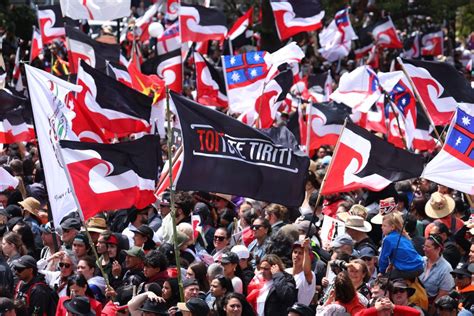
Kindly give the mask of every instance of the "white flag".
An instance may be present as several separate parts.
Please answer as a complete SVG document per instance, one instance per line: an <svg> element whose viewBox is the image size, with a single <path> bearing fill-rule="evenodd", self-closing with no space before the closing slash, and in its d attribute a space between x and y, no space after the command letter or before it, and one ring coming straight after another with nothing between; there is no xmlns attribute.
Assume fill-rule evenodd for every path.
<svg viewBox="0 0 474 316"><path fill-rule="evenodd" d="M71 129L71 118L74 113L66 107L65 101L68 93L72 91L80 91L81 87L60 79L48 73L25 64L29 92L33 113L36 125L36 131L39 144L51 208L52 213L55 226L58 227L63 216L70 212L78 210L64 170L57 155L59 148L58 142L63 139L78 140L73 133Z"/></svg>
<svg viewBox="0 0 474 316"><path fill-rule="evenodd" d="M130 11L131 4L131 0L60 0L60 4L63 15L75 19L100 20L104 21L117 19L130 16L131 10Z"/></svg>
<svg viewBox="0 0 474 316"><path fill-rule="evenodd" d="M2 167L0 167L0 191L2 191L6 190L10 188L14 188L13 189L17 187L19 183L19 180L13 176L7 171Z"/></svg>

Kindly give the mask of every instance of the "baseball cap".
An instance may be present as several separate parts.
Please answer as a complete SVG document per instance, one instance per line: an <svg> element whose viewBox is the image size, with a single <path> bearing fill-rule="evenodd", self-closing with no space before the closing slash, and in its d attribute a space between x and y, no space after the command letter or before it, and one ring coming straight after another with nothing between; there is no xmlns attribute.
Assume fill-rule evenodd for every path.
<svg viewBox="0 0 474 316"><path fill-rule="evenodd" d="M375 250L371 247L365 247L359 250L359 258L364 258L369 257L371 258L377 256L377 254Z"/></svg>
<svg viewBox="0 0 474 316"><path fill-rule="evenodd" d="M54 228L52 226L52 222L47 222L49 223L43 224L40 226L40 231L43 233L48 233L50 234L54 232Z"/></svg>
<svg viewBox="0 0 474 316"><path fill-rule="evenodd" d="M25 255L16 260L12 263L14 267L23 268L35 268L37 267L37 263L35 259L31 256L29 255Z"/></svg>
<svg viewBox="0 0 474 316"><path fill-rule="evenodd" d="M184 279L183 282L183 289L188 287L192 285L198 285L199 287L199 284L197 280L193 278L188 278L190 279Z"/></svg>
<svg viewBox="0 0 474 316"><path fill-rule="evenodd" d="M87 246L89 245L89 241L86 235L82 233L80 233L76 235L74 239L75 242L79 242L85 244Z"/></svg>
<svg viewBox="0 0 474 316"><path fill-rule="evenodd" d="M210 310L206 302L203 300L199 298L191 298L185 303L181 302L177 304L178 309L182 311L188 311L194 313L192 314L201 315L206 315L208 314Z"/></svg>
<svg viewBox="0 0 474 316"><path fill-rule="evenodd" d="M145 254L142 248L135 246L133 246L133 247L126 251L125 251L127 255L144 259L145 255Z"/></svg>
<svg viewBox="0 0 474 316"><path fill-rule="evenodd" d="M231 252L236 253L240 260L241 259L247 259L250 257L250 253L247 247L243 245L235 245L231 250Z"/></svg>
<svg viewBox="0 0 474 316"><path fill-rule="evenodd" d="M239 256L233 252L232 251L228 251L221 256L221 264L229 264L227 263L238 264L239 262Z"/></svg>
<svg viewBox="0 0 474 316"><path fill-rule="evenodd" d="M154 233L152 229L149 226L145 225L141 225L140 227L131 229L130 230L135 233L138 233L144 236L148 237L149 240L152 240L154 235Z"/></svg>
<svg viewBox="0 0 474 316"><path fill-rule="evenodd" d="M450 272L453 276L456 275L462 275L467 277L471 277L471 273L469 270L469 263L459 263L455 269L451 272Z"/></svg>
<svg viewBox="0 0 474 316"><path fill-rule="evenodd" d="M334 248L338 248L344 245L348 245L353 246L354 244L354 242L352 238L348 234L345 234L337 236L333 241L332 244L333 249Z"/></svg>

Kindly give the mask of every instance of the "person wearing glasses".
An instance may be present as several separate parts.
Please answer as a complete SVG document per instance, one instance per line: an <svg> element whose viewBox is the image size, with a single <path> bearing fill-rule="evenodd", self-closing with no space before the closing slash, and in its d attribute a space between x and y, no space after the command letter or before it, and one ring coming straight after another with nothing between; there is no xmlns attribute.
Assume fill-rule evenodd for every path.
<svg viewBox="0 0 474 316"><path fill-rule="evenodd" d="M229 233L225 227L220 227L215 231L213 239L214 249L211 253L213 257L215 262L220 262L222 255L226 252L230 250L229 246L230 238Z"/></svg>
<svg viewBox="0 0 474 316"><path fill-rule="evenodd" d="M250 262L253 268L255 269L260 259L264 257L266 253L268 247L268 243L269 237L271 230L271 226L269 221L263 217L259 217L253 221L251 228L253 230L255 239L249 244L248 249L252 256L252 260Z"/></svg>
<svg viewBox="0 0 474 316"><path fill-rule="evenodd" d="M424 262L424 271L419 277L421 282L425 288L428 296L429 304L431 309L430 312L434 312L434 302L441 297L448 294L455 286L454 280L451 274L450 274L453 270L448 261L442 256L443 246L442 238L438 235L430 235L425 241L423 249L425 253Z"/></svg>
<svg viewBox="0 0 474 316"><path fill-rule="evenodd" d="M45 282L43 277L38 271L35 259L29 255L25 255L13 262L13 267L18 278L20 280L14 291L14 298L18 305L17 315L44 315L53 315L56 309L56 305L52 291Z"/></svg>
<svg viewBox="0 0 474 316"><path fill-rule="evenodd" d="M390 296L391 300L395 305L404 306L408 306L417 309L420 313L421 316L425 315L423 311L417 304L409 303L409 298L415 294L415 289L408 286L407 282L403 279L393 280L393 284L390 288Z"/></svg>
<svg viewBox="0 0 474 316"><path fill-rule="evenodd" d="M67 281L69 277L73 275L76 269L77 265L77 259L74 254L70 252L61 251L50 257L51 259L56 256L60 260L56 268L60 270L50 271L45 269L39 271L45 278L46 283L57 293L59 297L66 295L67 287Z"/></svg>

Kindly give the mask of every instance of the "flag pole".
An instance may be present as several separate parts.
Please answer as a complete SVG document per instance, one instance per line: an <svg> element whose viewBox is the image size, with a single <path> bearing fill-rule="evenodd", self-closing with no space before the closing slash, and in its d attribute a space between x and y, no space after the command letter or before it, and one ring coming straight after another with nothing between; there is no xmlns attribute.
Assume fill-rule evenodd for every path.
<svg viewBox="0 0 474 316"><path fill-rule="evenodd" d="M442 144L444 143L442 140L440 135L436 129L436 127L430 115L427 110L426 106L423 101L416 87L413 82L411 77L408 74L400 57L397 57L397 61L401 67L403 72L407 78L414 92L416 97L420 103L422 108L429 120L440 143Z"/></svg>
<svg viewBox="0 0 474 316"><path fill-rule="evenodd" d="M58 148L58 153L59 153L58 157L62 164L70 187L72 191L72 195L78 208L78 212L80 216L85 229L86 234L91 248L95 257L96 261L96 265L97 265L105 281L107 289L114 289L110 285L107 273L106 274L100 262L99 257L84 219L84 215L80 204L79 203L71 177L63 156L61 148ZM58 144L59 147L61 146Z"/></svg>
<svg viewBox="0 0 474 316"><path fill-rule="evenodd" d="M405 148L408 150L409 150L406 139L403 136L401 128L399 119L398 114L395 109L393 102L387 93L384 90L385 98L387 98L388 99L390 107L395 116L399 133ZM406 135L408 133L405 133L405 137ZM390 126L389 127L390 129Z"/></svg>
<svg viewBox="0 0 474 316"><path fill-rule="evenodd" d="M181 275L181 266L180 261L179 250L177 240L176 214L175 203L174 198L175 198L173 185L172 164L172 141L171 120L170 99L169 88L167 87L166 97L167 119L167 134L168 138L167 142L168 148L168 157L169 171L170 191L170 205L172 221L173 232L174 246L175 257L176 263L178 284L179 286L180 301L184 302L184 296L182 280Z"/></svg>
<svg viewBox="0 0 474 316"><path fill-rule="evenodd" d="M346 126L348 119L346 118L342 129L336 144L331 160L321 183L320 190L319 188L317 199L315 205L315 209L316 209L319 203L322 196L321 193L326 182L327 176L329 172L330 171L334 161L334 157L335 157L339 148L341 137L346 127ZM316 223L316 217L317 219L316 213L314 210L313 213L306 235L306 237L309 237L312 225Z"/></svg>
<svg viewBox="0 0 474 316"><path fill-rule="evenodd" d="M307 116L306 136L306 152L308 155L308 157L310 153L309 146L310 146L311 132L312 113L312 110L313 104L311 100L309 103L309 110Z"/></svg>

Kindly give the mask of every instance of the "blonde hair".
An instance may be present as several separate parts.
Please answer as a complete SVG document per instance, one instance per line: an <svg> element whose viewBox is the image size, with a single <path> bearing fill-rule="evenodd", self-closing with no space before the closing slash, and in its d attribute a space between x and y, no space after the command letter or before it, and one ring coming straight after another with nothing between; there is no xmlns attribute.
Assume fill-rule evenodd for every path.
<svg viewBox="0 0 474 316"><path fill-rule="evenodd" d="M408 234L404 229L404 222L403 218L402 213L398 212L391 212L391 213L384 215L383 220L388 222L388 224L393 226L395 231L399 232L400 233L406 237L409 238Z"/></svg>

